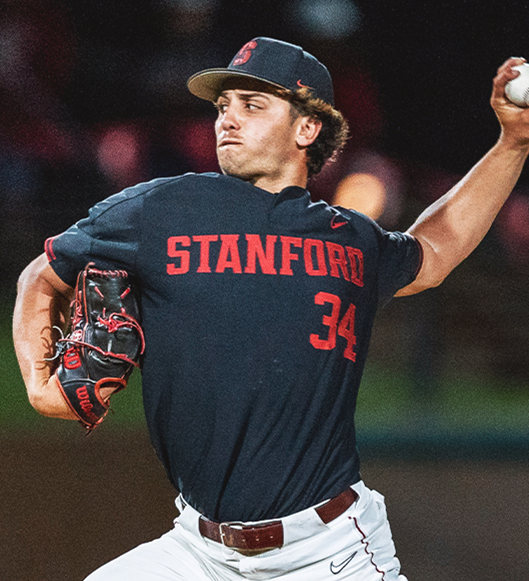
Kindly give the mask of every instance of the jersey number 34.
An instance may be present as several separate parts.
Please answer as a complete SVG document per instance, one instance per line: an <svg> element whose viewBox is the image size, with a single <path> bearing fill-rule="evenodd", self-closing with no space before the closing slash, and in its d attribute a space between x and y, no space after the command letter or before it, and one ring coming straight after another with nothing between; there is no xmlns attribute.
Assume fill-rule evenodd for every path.
<svg viewBox="0 0 529 581"><path fill-rule="evenodd" d="M327 337L322 337L314 333L310 335L310 343L314 348L322 350L331 350L335 348L337 343L337 337L339 336L345 339L345 348L343 354L344 357L352 361L356 361L356 355L354 348L356 344L355 327L355 318L356 306L350 303L344 315L340 320L340 315L342 304L340 297L330 293L324 292L320 292L315 295L314 300L315 304L324 306L330 303L331 307L330 314L323 315L322 320L322 324L328 328Z"/></svg>

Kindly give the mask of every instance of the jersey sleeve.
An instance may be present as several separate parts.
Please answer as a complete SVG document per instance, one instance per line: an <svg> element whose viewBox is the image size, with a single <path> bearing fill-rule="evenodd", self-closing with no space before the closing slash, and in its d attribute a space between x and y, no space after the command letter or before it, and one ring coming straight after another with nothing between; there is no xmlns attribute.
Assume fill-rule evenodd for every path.
<svg viewBox="0 0 529 581"><path fill-rule="evenodd" d="M387 232L378 226L379 248L378 291L379 303L383 304L389 301L397 291L414 281L420 269L422 262L422 248L419 242L410 234L401 232Z"/></svg>
<svg viewBox="0 0 529 581"><path fill-rule="evenodd" d="M88 217L82 219L73 225L60 235L47 239L44 248L50 264L58 276L66 283L73 286L78 273L89 262L93 261L99 268L122 268L134 275L136 268L136 260L141 234L141 212L144 196L140 195L145 191L144 185L126 189L98 203L90 209Z"/></svg>
<svg viewBox="0 0 529 581"><path fill-rule="evenodd" d="M376 258L376 288L379 304L385 304L394 296L397 291L414 281L422 265L423 255L422 247L416 238L406 232L392 231L387 231L371 218L363 214L337 206L336 208L349 220L354 232L368 242L368 246L373 249L373 244Z"/></svg>

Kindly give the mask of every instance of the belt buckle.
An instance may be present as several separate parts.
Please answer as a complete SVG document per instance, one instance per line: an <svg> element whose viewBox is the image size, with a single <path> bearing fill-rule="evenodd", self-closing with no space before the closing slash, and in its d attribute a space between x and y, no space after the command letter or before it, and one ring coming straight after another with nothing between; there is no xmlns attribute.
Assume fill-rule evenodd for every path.
<svg viewBox="0 0 529 581"><path fill-rule="evenodd" d="M223 522L219 523L219 531L222 545L228 548L237 548L233 546L233 536L228 533L228 534L224 531L224 527L231 528L235 525L239 525L241 531L245 527L243 522L229 521L231 522ZM230 546L230 537L232 541L232 543Z"/></svg>
<svg viewBox="0 0 529 581"><path fill-rule="evenodd" d="M240 546L240 544L236 543L234 538L235 534L233 533L226 533L224 529L225 528L244 533L245 529L253 529L254 527L239 521L232 521L226 522L219 523L219 532L222 546L228 549L234 550L246 556L255 556L276 548L276 546L259 548L248 548L244 535L241 535L240 540L243 541L245 546Z"/></svg>
<svg viewBox="0 0 529 581"><path fill-rule="evenodd" d="M221 542L223 545L223 546L227 547L227 545L225 541L226 537L226 536L223 529L224 526L229 526L229 524L224 522L220 522L222 523L219 523L219 530Z"/></svg>

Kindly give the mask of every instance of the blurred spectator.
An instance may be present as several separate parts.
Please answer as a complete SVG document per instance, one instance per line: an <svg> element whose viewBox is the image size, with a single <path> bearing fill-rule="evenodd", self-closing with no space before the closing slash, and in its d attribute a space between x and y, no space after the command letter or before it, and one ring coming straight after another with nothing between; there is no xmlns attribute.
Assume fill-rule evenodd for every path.
<svg viewBox="0 0 529 581"><path fill-rule="evenodd" d="M185 156L188 166L188 171L204 172L211 171L218 171L218 166L216 154L216 145L213 120L208 117L195 116L196 117L178 121L178 125L175 124L173 136L173 142L176 149L180 149L181 154Z"/></svg>
<svg viewBox="0 0 529 581"><path fill-rule="evenodd" d="M358 151L343 163L341 168L343 176L338 183L332 199L332 203L366 214L388 229L397 227L402 214L404 181L402 171L396 163L385 156L371 150Z"/></svg>
<svg viewBox="0 0 529 581"><path fill-rule="evenodd" d="M106 127L101 132L97 141L97 160L99 169L108 180L113 190L118 191L147 179L146 165L147 161L145 134L138 125L129 123Z"/></svg>
<svg viewBox="0 0 529 581"><path fill-rule="evenodd" d="M0 130L4 143L14 152L26 157L34 157L41 160L55 161L75 156L76 136L75 124L63 100L63 92L69 80L75 57L75 43L65 6L51 0L12 0L4 3L4 13L0 25L0 95L3 109L0 121Z"/></svg>

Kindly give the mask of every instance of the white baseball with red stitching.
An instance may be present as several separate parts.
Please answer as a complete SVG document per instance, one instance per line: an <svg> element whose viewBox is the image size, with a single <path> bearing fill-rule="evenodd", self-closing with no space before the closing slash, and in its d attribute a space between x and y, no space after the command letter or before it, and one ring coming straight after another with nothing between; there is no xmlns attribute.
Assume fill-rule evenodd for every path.
<svg viewBox="0 0 529 581"><path fill-rule="evenodd" d="M512 68L520 72L519 76L511 80L506 84L505 91L506 97L513 103L520 107L529 107L529 64L525 63Z"/></svg>

